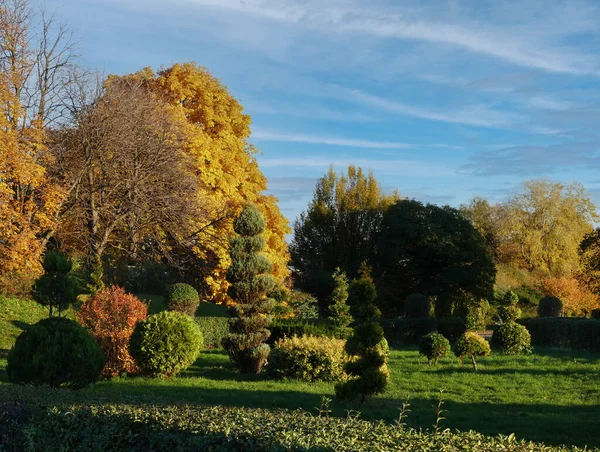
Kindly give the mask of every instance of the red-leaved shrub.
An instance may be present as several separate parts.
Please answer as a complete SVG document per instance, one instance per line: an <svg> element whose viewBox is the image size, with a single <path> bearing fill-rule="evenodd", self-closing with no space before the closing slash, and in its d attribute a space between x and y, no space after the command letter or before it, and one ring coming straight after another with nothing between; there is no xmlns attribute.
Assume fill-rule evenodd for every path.
<svg viewBox="0 0 600 452"><path fill-rule="evenodd" d="M86 301L76 315L78 322L89 329L98 342L106 357L106 364L102 372L103 377L110 377L126 373L131 374L139 370L129 352L129 340L137 322L146 319L148 309L146 305L135 296L127 293L121 287L113 286L105 289L91 297Z"/></svg>

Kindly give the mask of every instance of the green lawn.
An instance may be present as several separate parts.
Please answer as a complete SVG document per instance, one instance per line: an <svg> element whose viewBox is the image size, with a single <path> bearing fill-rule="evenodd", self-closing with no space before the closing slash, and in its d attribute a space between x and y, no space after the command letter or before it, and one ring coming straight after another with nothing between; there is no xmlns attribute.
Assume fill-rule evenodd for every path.
<svg viewBox="0 0 600 452"><path fill-rule="evenodd" d="M397 421L400 406L406 401L410 404L407 423L414 427L430 428L435 421L439 390L443 389L444 427L466 431L471 429L488 435L516 433L517 437L553 444L566 444L600 446L600 436L596 433L600 422L600 356L580 352L537 349L535 355L508 357L496 354L479 361L480 372L474 375L469 364L460 365L454 357L443 358L437 367L430 369L414 349L392 350L389 366L393 379L386 393L364 404L338 402L334 397L334 386L330 383L307 383L296 381L269 381L264 375L248 376L236 374L223 351L204 351L194 366L178 377L166 379L124 378L100 382L87 389L70 394L69 398L83 403L109 401L117 403L127 401L136 404L212 404L266 408L301 408L315 413L321 405L323 397L332 399L330 406L335 416L345 416L348 410L359 410L364 419L383 419L389 422ZM47 315L47 311L33 302L0 298L0 384L6 391L6 353L22 329ZM62 399L65 393L48 391L49 395L55 394Z"/></svg>

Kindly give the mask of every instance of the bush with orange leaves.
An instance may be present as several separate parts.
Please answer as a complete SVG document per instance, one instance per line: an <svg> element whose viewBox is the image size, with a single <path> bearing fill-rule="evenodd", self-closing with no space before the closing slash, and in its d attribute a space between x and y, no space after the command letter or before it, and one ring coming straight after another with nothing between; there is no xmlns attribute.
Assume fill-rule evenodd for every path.
<svg viewBox="0 0 600 452"><path fill-rule="evenodd" d="M563 315L568 316L590 316L592 310L600 307L600 301L597 295L592 292L583 284L578 279L571 277L554 277L542 280L540 285L543 294L553 296L560 299L563 303Z"/></svg>
<svg viewBox="0 0 600 452"><path fill-rule="evenodd" d="M129 340L137 322L146 319L148 310L147 305L134 296L125 292L125 290L117 286L106 288L89 298L83 305L76 315L78 322L87 327L98 342L106 357L106 363L101 375L105 377L113 377L124 373L132 374L139 370L129 352Z"/></svg>

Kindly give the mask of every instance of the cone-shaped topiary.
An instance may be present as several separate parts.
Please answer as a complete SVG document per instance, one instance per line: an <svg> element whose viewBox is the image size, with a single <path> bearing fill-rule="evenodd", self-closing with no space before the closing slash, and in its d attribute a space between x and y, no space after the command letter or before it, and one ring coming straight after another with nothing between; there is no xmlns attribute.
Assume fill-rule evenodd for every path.
<svg viewBox="0 0 600 452"><path fill-rule="evenodd" d="M240 236L231 239L230 254L232 263L227 272L227 279L231 284L228 293L238 304L232 309L237 318L231 325L229 334L222 343L232 361L242 373L259 373L267 361L270 350L269 346L263 342L271 335L267 327L271 321L270 315L276 303L265 295L275 288L274 278L269 274L272 270L272 265L268 258L260 253L266 244L262 235L265 225L262 215L254 205L248 203L234 222L234 231Z"/></svg>
<svg viewBox="0 0 600 452"><path fill-rule="evenodd" d="M49 307L49 317L52 317L54 313L54 308L58 308L58 316L60 317L63 310L65 310L76 300L77 292L77 280L71 275L72 265L71 260L64 254L58 251L47 251L44 257L43 266L45 272L41 277L36 280L33 289L33 296L34 300L43 305Z"/></svg>
<svg viewBox="0 0 600 452"><path fill-rule="evenodd" d="M360 306L360 310L355 308L356 322L352 336L347 340L346 347L348 354L356 356L355 360L350 361L344 368L351 378L346 382L336 385L335 389L337 397L348 400L357 399L363 401L370 396L384 391L389 381L390 376L387 364L389 353L389 348L381 326L375 321L381 314L379 310L374 303L376 293L373 282L368 271L361 271L361 277L352 283L356 287L362 287L361 291L367 298L361 301L355 300L354 306ZM371 289L363 290L365 285L373 285Z"/></svg>
<svg viewBox="0 0 600 452"><path fill-rule="evenodd" d="M330 300L329 311L329 319L331 323L338 330L341 337L348 337L351 333L351 329L347 326L354 320L350 312L350 306L346 303L349 296L348 285L348 281L346 275L337 267L332 276L334 285Z"/></svg>

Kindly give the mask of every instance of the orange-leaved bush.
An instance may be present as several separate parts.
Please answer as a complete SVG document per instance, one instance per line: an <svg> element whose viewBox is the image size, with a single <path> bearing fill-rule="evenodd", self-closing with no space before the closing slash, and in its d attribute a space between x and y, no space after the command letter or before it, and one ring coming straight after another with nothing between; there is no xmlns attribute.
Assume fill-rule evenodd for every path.
<svg viewBox="0 0 600 452"><path fill-rule="evenodd" d="M83 326L87 327L98 342L106 357L106 363L102 373L103 377L110 377L126 373L131 374L139 370L129 352L129 341L137 322L146 319L148 310L147 305L133 295L127 293L124 289L117 286L113 286L104 289L91 297L86 301L76 315L77 319Z"/></svg>
<svg viewBox="0 0 600 452"><path fill-rule="evenodd" d="M571 277L555 277L542 280L541 285L542 292L546 295L554 296L563 302L563 315L570 316L590 316L593 309L600 307L599 298L575 278Z"/></svg>

